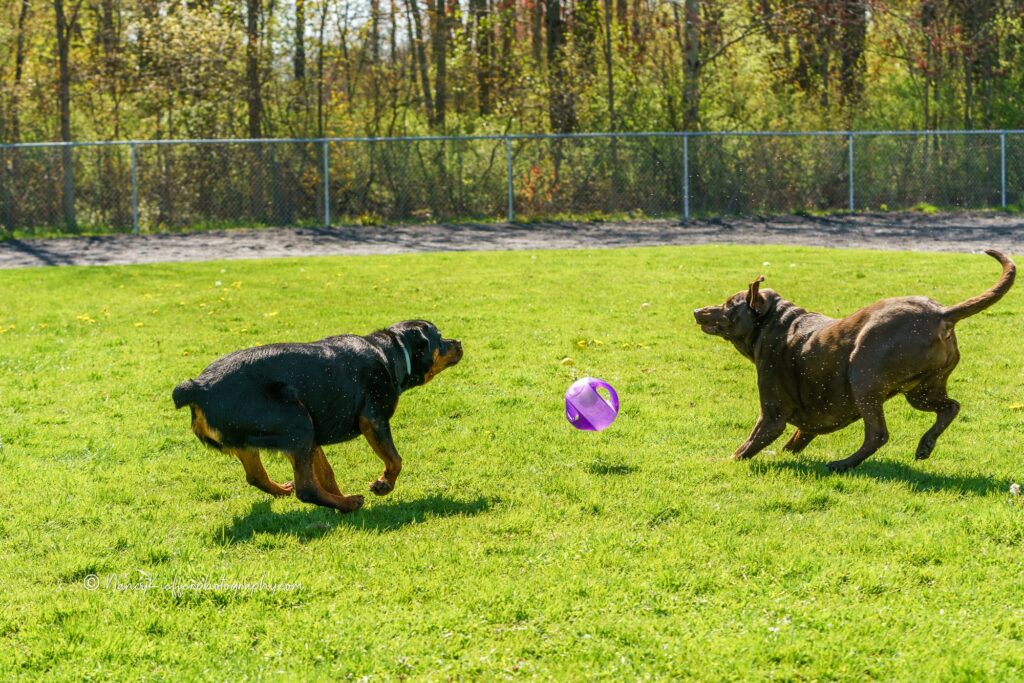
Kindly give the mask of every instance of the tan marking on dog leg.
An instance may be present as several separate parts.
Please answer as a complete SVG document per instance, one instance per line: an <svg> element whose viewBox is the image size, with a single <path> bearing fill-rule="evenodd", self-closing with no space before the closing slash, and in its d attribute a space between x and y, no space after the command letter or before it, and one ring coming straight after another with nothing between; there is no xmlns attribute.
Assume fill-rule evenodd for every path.
<svg viewBox="0 0 1024 683"><path fill-rule="evenodd" d="M202 442L211 445L210 441L217 444L223 443L223 437L219 431L210 426L205 415L200 407L192 404L190 406L193 415L192 426L193 431Z"/></svg>
<svg viewBox="0 0 1024 683"><path fill-rule="evenodd" d="M272 480L266 471L260 458L259 451L254 449L224 448L225 452L238 458L242 464L246 474L247 483L276 497L290 496L294 489L292 482L281 484Z"/></svg>
<svg viewBox="0 0 1024 683"><path fill-rule="evenodd" d="M371 491L378 495L385 495L391 492L394 488L402 467L402 461L393 442L388 422L376 425L365 417L359 417L359 424L360 430L377 456L385 463L385 469L379 479L371 483L370 487Z"/></svg>
<svg viewBox="0 0 1024 683"><path fill-rule="evenodd" d="M313 452L313 472L318 481L327 492L342 496L342 494L339 488L332 468L330 464L327 460L321 446L316 446Z"/></svg>
<svg viewBox="0 0 1024 683"><path fill-rule="evenodd" d="M295 478L295 492L297 497L304 502L333 508L343 512L352 512L362 506L364 501L363 496L358 495L348 496L343 496L328 492L320 484L315 475L313 466L314 450L307 453L292 453L291 457Z"/></svg>

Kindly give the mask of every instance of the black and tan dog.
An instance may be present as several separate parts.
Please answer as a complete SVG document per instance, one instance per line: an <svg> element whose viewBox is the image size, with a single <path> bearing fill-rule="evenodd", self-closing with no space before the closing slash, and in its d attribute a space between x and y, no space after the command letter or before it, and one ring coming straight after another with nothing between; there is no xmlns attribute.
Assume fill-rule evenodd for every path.
<svg viewBox="0 0 1024 683"><path fill-rule="evenodd" d="M444 339L434 325L425 321L406 321L366 336L340 335L314 342L274 344L241 350L217 359L196 378L177 385L172 395L176 408L191 407L193 430L202 443L239 458L244 467L248 483L274 496L286 496L294 492L300 500L349 512L363 505L362 495L343 496L323 452L324 445L347 441L362 434L385 464L384 474L370 485L370 491L380 496L392 492L401 469L401 459L393 441L389 423L403 391L425 384L444 369L459 362L464 354L460 340ZM260 459L260 450L281 451L292 463L295 482L277 483L270 479Z"/></svg>
<svg viewBox="0 0 1024 683"><path fill-rule="evenodd" d="M804 310L770 290L759 290L762 276L721 305L694 310L695 319L705 333L723 337L756 365L761 413L749 437L732 455L737 459L751 458L782 434L788 422L799 428L783 449L799 453L817 435L835 431L863 418L866 436L861 447L849 457L828 464L834 472L854 468L889 440L883 407L885 401L901 392L917 410L937 413L934 425L922 436L916 452L917 459L929 458L938 438L958 414L961 405L947 395L947 380L960 359L954 327L957 322L992 305L1010 289L1015 279L1015 265L1007 256L990 249L987 253L1002 264L1002 276L990 290L948 308L926 297L886 298L838 320Z"/></svg>

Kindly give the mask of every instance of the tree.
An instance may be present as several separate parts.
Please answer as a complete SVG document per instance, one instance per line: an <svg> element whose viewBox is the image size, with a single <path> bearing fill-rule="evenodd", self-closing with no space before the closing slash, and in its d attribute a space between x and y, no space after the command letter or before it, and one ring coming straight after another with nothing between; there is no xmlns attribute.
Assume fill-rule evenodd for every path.
<svg viewBox="0 0 1024 683"><path fill-rule="evenodd" d="M576 127L573 87L570 81L570 69L566 55L566 37L565 24L562 17L562 9L560 0L547 0L545 14L547 22L547 49L549 100L549 120L552 131L566 133L574 131Z"/></svg>
<svg viewBox="0 0 1024 683"><path fill-rule="evenodd" d="M246 0L246 100L248 112L247 136L251 139L258 139L262 137L263 100L260 67L260 44L261 32L260 28L261 12L261 0Z"/></svg>
<svg viewBox="0 0 1024 683"><path fill-rule="evenodd" d="M55 24L59 74L58 79L58 91L60 130L61 142L68 143L72 142L70 87L71 83L70 64L70 44L72 35L76 27L81 0L74 2L70 8L70 15L65 14L65 0L54 0ZM77 230L77 221L75 209L75 200L73 150L70 144L65 144L62 148L62 168L64 181L63 201L65 225L68 230Z"/></svg>

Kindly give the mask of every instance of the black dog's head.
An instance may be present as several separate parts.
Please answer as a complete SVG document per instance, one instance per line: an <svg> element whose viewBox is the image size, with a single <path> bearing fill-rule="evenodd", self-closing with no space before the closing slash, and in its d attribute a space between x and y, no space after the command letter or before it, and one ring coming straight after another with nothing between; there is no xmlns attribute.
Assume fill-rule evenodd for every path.
<svg viewBox="0 0 1024 683"><path fill-rule="evenodd" d="M721 337L734 343L741 343L749 338L755 328L757 321L770 307L771 302L779 296L770 289L762 291L758 288L765 278L760 275L748 288L747 292L739 292L731 297L722 305L702 308L694 310L695 319L705 333Z"/></svg>
<svg viewBox="0 0 1024 683"><path fill-rule="evenodd" d="M463 358L463 348L460 340L444 338L436 326L429 322L420 320L412 320L394 324L387 329L398 337L409 354L411 369L412 385L424 385L446 368L456 364Z"/></svg>

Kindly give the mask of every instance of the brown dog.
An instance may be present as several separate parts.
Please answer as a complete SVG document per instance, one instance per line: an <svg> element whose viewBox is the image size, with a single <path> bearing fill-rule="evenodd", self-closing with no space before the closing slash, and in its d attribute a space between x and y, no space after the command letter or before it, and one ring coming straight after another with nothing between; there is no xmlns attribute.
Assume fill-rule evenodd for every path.
<svg viewBox="0 0 1024 683"><path fill-rule="evenodd" d="M1003 265L1003 275L991 289L950 308L923 296L884 299L839 320L804 310L770 290L759 290L763 275L722 305L694 310L695 319L705 333L725 338L756 365L761 413L748 439L732 454L735 459L751 458L782 434L788 422L798 428L783 449L799 453L817 435L833 432L863 418L866 434L862 446L848 458L828 463L831 470L840 472L857 466L887 442L888 434L882 405L896 394L904 394L912 407L938 415L934 424L922 437L916 452L916 459L928 458L941 434L959 413L960 405L947 395L946 383L959 358L954 326L959 320L978 313L998 301L1013 285L1016 270L1013 261L999 251L985 251Z"/></svg>

